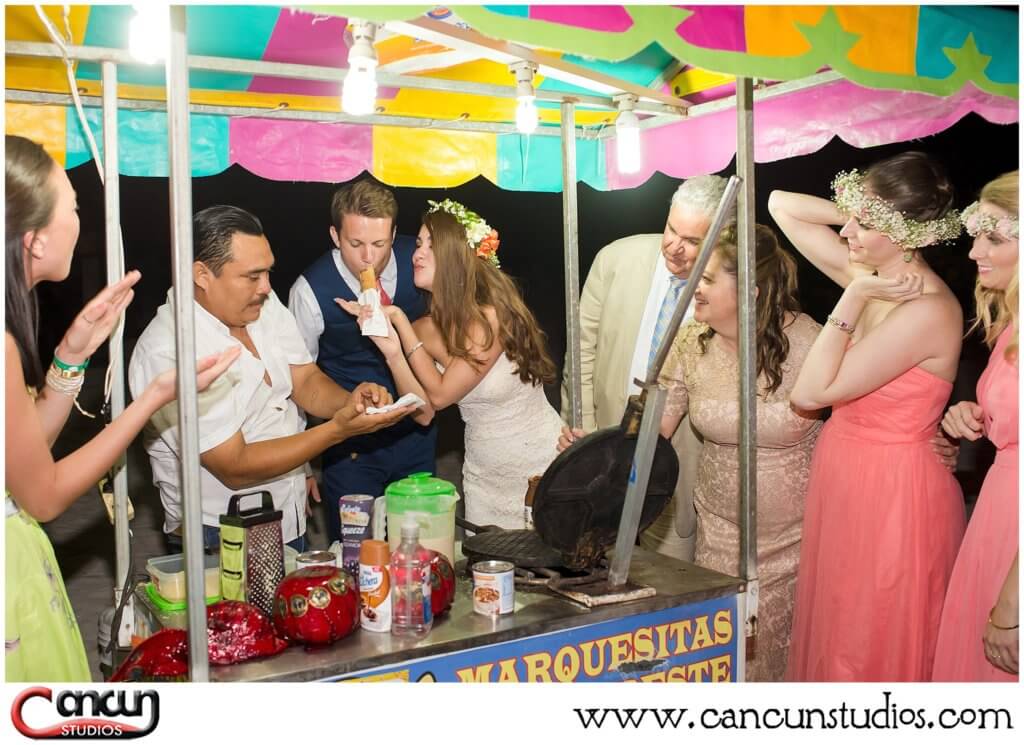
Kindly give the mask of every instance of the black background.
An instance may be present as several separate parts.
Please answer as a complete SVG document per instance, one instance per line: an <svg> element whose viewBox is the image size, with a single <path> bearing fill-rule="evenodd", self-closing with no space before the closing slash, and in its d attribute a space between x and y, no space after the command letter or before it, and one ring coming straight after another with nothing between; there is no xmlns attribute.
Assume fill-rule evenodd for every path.
<svg viewBox="0 0 1024 745"><path fill-rule="evenodd" d="M483 215L500 232L502 268L518 280L528 303L546 333L555 362L561 364L565 348L561 194L505 191L481 177L452 189L397 188L399 232L415 235L427 199L454 198ZM1018 125L992 125L972 113L945 132L914 142L858 150L836 139L815 154L755 166L757 220L772 225L766 206L770 191L779 188L827 196L830 180L839 169L863 167L883 157L909 149L921 149L938 157L947 167L958 192L958 207L970 203L987 180L1016 167L1018 156ZM193 179L193 209L198 210L216 203L230 203L250 210L262 220L277 261L271 283L284 303L296 276L322 252L329 249L329 200L335 184L265 181L236 165L219 175ZM162 302L171 283L168 180L160 178L121 177L122 221L127 267L141 269L143 276L127 316L126 337L128 351ZM45 361L76 312L104 283L103 193L94 164L90 162L69 171L81 208L81 234L68 282L40 285L42 355ZM676 180L657 173L646 184L631 190L601 192L579 184L581 285L598 250L609 242L630 234L662 231ZM965 235L956 244L928 248L926 256L964 304L966 317L973 317L972 292L976 271L968 256L969 242ZM838 299L840 290L798 255L801 300L806 311L820 322ZM985 355L967 344L964 356ZM734 171L735 161L722 174Z"/></svg>

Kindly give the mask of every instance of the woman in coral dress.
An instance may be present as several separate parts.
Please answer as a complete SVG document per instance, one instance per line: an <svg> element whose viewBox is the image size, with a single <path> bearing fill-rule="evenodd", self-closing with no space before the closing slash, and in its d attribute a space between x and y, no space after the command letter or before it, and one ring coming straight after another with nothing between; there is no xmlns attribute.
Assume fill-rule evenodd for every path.
<svg viewBox="0 0 1024 745"><path fill-rule="evenodd" d="M979 201L964 211L963 220L975 241L970 255L979 265L976 293L978 315L974 327L983 326L987 344L994 345L988 366L977 385L977 402L964 401L948 409L942 427L952 436L975 440L984 435L997 447L997 455L985 479L953 571L942 612L933 678L940 681L1017 681L1019 676L1018 533L1019 486L1018 475L1018 370L1018 173L1014 171L986 184Z"/></svg>
<svg viewBox="0 0 1024 745"><path fill-rule="evenodd" d="M960 234L959 216L953 209L952 188L941 169L923 153L905 153L872 166L863 176L855 170L834 179L835 201L776 191L769 202L773 216L798 249L845 290L810 351L794 387L790 400L805 410L833 406L833 414L818 439L809 480L787 679L799 681L918 681L930 679L941 608L934 598L943 597L964 529L964 506L959 486L934 453L930 443L949 397L959 358L962 314L956 298L920 255L920 248ZM843 225L838 237L832 225Z"/></svg>
<svg viewBox="0 0 1024 745"><path fill-rule="evenodd" d="M812 453L822 423L816 414L797 411L788 398L802 363L821 327L800 311L796 299L796 262L780 248L770 228L758 225L756 251L758 374L757 424L757 570L760 583L758 626L753 655L747 659L745 681L780 681L786 669L806 488ZM695 320L682 327L675 339L660 380L669 389L660 432L669 439L686 413L704 442L699 461L694 495L697 514L695 563L733 576L739 573L739 409L737 399L739 381L736 273L736 233L728 229L721 237L702 277L695 298Z"/></svg>

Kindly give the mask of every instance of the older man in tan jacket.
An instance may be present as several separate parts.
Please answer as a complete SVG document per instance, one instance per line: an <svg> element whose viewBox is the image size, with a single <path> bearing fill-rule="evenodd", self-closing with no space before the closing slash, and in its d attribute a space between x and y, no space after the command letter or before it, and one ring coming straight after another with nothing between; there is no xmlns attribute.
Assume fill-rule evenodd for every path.
<svg viewBox="0 0 1024 745"><path fill-rule="evenodd" d="M661 330L657 320L671 314L684 287L727 182L719 176L700 176L688 180L675 191L663 234L634 235L613 242L599 252L586 279L580 301L583 432L619 425L629 395L640 391L632 380L644 378ZM674 497L657 521L641 537L641 545L661 553L692 562L694 556L696 520L693 504L693 492L701 443L686 417L672 440L680 459L680 475ZM568 370L562 388L562 418L569 421Z"/></svg>

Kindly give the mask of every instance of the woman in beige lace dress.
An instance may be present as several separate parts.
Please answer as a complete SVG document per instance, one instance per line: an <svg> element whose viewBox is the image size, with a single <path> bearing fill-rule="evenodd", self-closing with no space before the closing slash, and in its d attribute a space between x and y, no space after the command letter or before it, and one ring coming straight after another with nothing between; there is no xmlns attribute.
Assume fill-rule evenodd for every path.
<svg viewBox="0 0 1024 745"><path fill-rule="evenodd" d="M821 423L816 414L794 410L788 397L807 353L821 327L800 311L796 296L796 268L794 260L782 250L771 228L756 226L757 343L757 558L760 589L757 638L753 656L747 656L746 681L781 681L786 667L806 487L813 448ZM736 233L727 229L711 257L696 292L694 320L680 328L660 379L669 392L660 432L670 438L686 413L704 441L694 496L698 519L695 563L733 576L739 572L738 369L737 260Z"/></svg>

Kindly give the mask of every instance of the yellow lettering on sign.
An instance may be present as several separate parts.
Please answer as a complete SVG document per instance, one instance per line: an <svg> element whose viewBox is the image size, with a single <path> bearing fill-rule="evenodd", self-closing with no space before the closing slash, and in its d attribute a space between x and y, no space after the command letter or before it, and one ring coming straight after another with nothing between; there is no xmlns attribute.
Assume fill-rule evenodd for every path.
<svg viewBox="0 0 1024 745"><path fill-rule="evenodd" d="M730 676L732 668L732 657L729 653L710 659L712 669L711 676L712 682L720 682L730 680Z"/></svg>
<svg viewBox="0 0 1024 745"><path fill-rule="evenodd" d="M552 661L551 655L546 652L539 652L534 654L523 656L523 661L526 666L526 682L553 682L550 672Z"/></svg>
<svg viewBox="0 0 1024 745"><path fill-rule="evenodd" d="M639 677L639 681L644 682L666 682L667 673L663 669L658 671L642 675Z"/></svg>
<svg viewBox="0 0 1024 745"><path fill-rule="evenodd" d="M573 682L578 676L581 665L580 655L575 646L565 646L558 650L554 659L554 672L555 676L559 682Z"/></svg>
<svg viewBox="0 0 1024 745"><path fill-rule="evenodd" d="M687 680L691 682L705 682L710 679L711 665L711 660L703 660L703 661L692 663L687 666Z"/></svg>
<svg viewBox="0 0 1024 745"><path fill-rule="evenodd" d="M675 655L686 653L690 649L687 643L686 636L692 631L692 619L684 619L669 624L669 633L675 637L675 645L673 653Z"/></svg>
<svg viewBox="0 0 1024 745"><path fill-rule="evenodd" d="M729 643L733 638L734 629L732 619L732 614L730 610L727 609L716 612L714 620L715 642L720 645Z"/></svg>
<svg viewBox="0 0 1024 745"><path fill-rule="evenodd" d="M621 663L631 661L632 655L631 633L623 633L610 638L609 641L611 648L611 656L608 669L613 670L618 669Z"/></svg>
<svg viewBox="0 0 1024 745"><path fill-rule="evenodd" d="M668 641L669 633L669 624L659 624L654 630L658 640L658 644L657 659L664 659L669 657Z"/></svg>
<svg viewBox="0 0 1024 745"><path fill-rule="evenodd" d="M609 643L607 639L602 638L595 641L588 641L580 644L584 671L588 677L595 677L603 672L605 668L605 646ZM598 654L596 662L592 653L596 646Z"/></svg>
<svg viewBox="0 0 1024 745"><path fill-rule="evenodd" d="M691 648L699 650L714 646L715 642L711 634L708 621L708 616L701 616L696 619L696 629L694 633Z"/></svg>
<svg viewBox="0 0 1024 745"><path fill-rule="evenodd" d="M633 640L634 652L634 660L649 660L655 658L654 644L652 639L654 630L650 627L643 627L635 631Z"/></svg>
<svg viewBox="0 0 1024 745"><path fill-rule="evenodd" d="M499 661L500 670L498 680L499 683L510 682L520 682L520 678L517 671L516 666L517 658L510 658Z"/></svg>

